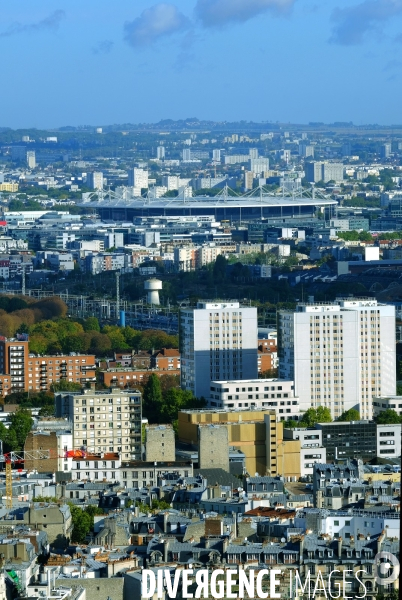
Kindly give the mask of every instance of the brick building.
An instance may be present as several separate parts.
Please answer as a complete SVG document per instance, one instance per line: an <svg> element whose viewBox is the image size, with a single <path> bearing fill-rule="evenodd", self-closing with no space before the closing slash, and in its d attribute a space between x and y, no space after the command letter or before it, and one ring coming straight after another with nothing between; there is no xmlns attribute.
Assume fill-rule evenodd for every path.
<svg viewBox="0 0 402 600"><path fill-rule="evenodd" d="M69 355L43 356L37 356L29 353L29 341L26 333L10 339L0 336L0 395L4 396L14 391L45 391L50 390L52 384L62 381L84 384L95 379L95 355L81 355L73 353Z"/></svg>
<svg viewBox="0 0 402 600"><path fill-rule="evenodd" d="M258 342L258 373L262 373L276 369L277 369L278 365L278 361L276 341L275 339L259 339Z"/></svg>
<svg viewBox="0 0 402 600"><path fill-rule="evenodd" d="M150 375L154 374L160 377L168 375L175 375L180 376L180 369L163 371L157 369L143 370L137 370L130 368L116 368L114 369L110 369L106 371L101 371L99 375L100 379L100 383L102 383L106 386L118 386L122 388L127 387L132 387L136 385L145 383Z"/></svg>
<svg viewBox="0 0 402 600"><path fill-rule="evenodd" d="M181 357L178 349L172 349L162 348L161 350L153 354L151 361L151 366L159 370L167 370L171 371L175 370L180 369L180 361Z"/></svg>

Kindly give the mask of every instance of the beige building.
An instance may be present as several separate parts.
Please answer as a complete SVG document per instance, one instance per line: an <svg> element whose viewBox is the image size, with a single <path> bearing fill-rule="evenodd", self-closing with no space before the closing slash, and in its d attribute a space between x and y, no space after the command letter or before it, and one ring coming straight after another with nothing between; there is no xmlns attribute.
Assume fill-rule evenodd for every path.
<svg viewBox="0 0 402 600"><path fill-rule="evenodd" d="M199 468L221 468L229 472L229 455L228 428L226 425L214 424L204 424L198 426L198 456Z"/></svg>
<svg viewBox="0 0 402 600"><path fill-rule="evenodd" d="M111 388L104 391L96 391L92 389L85 389L80 392L62 392L55 394L56 417L69 419L73 426L73 448L84 448L88 453L97 454L114 452L119 454L122 460L141 460L141 393L136 390L124 391L117 388Z"/></svg>
<svg viewBox="0 0 402 600"><path fill-rule="evenodd" d="M148 425L146 428L146 439L145 444L146 456L145 460L151 462L175 462L175 434L172 425Z"/></svg>
<svg viewBox="0 0 402 600"><path fill-rule="evenodd" d="M244 453L246 470L252 476L256 474L273 476L280 475L289 478L300 478L300 472L301 445L299 440L283 440L283 423L276 421L276 414L274 410L257 409L255 410L220 410L182 411L178 413L178 419L179 441L193 445L197 444L199 432L206 425L226 426L228 435L228 446L233 447Z"/></svg>

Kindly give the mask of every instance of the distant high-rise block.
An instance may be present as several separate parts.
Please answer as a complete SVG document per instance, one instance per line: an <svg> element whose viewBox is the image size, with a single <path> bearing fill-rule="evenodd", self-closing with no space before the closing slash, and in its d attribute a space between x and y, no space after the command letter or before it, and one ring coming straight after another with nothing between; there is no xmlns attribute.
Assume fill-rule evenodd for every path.
<svg viewBox="0 0 402 600"><path fill-rule="evenodd" d="M27 163L28 168L33 169L36 167L36 158L35 151L27 151L26 155Z"/></svg>
<svg viewBox="0 0 402 600"><path fill-rule="evenodd" d="M148 171L141 168L133 168L128 171L128 186L141 189L147 189L149 185L148 180Z"/></svg>
<svg viewBox="0 0 402 600"><path fill-rule="evenodd" d="M162 160L165 159L165 147L163 146L158 146L157 149L157 158L158 160Z"/></svg>
<svg viewBox="0 0 402 600"><path fill-rule="evenodd" d="M389 158L391 154L391 143L386 143L381 146L381 158Z"/></svg>
<svg viewBox="0 0 402 600"><path fill-rule="evenodd" d="M214 149L213 152L213 161L218 162L222 161L221 160L221 150L219 149Z"/></svg>
<svg viewBox="0 0 402 600"><path fill-rule="evenodd" d="M308 181L313 183L315 182L322 181L326 183L330 181L343 181L344 175L344 165L341 163L336 163L316 161L305 162L305 174Z"/></svg>
<svg viewBox="0 0 402 600"><path fill-rule="evenodd" d="M301 412L313 407L325 406L329 408L334 419L338 417L345 411L354 408L360 410L360 418L371 419L373 414L373 398L379 396L396 395L395 307L390 305L380 305L373 299L351 299L332 304L298 304L296 311L279 311L278 343L279 377L295 381L295 395L299 397Z"/></svg>
<svg viewBox="0 0 402 600"><path fill-rule="evenodd" d="M99 190L103 189L104 181L102 172L98 172L94 171L87 174L87 185L90 189L95 190Z"/></svg>
<svg viewBox="0 0 402 600"><path fill-rule="evenodd" d="M183 309L180 314L180 348L182 360L181 365L181 383L183 388L191 390L196 397L208 398L210 393L210 382L214 380L247 379L255 379L258 375L258 354L257 309L253 307L243 307L237 302L199 302L196 308Z"/></svg>

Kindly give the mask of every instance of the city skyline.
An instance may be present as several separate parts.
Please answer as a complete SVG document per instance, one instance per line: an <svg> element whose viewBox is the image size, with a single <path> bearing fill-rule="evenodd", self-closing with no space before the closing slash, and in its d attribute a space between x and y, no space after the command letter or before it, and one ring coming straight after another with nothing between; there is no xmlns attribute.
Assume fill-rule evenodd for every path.
<svg viewBox="0 0 402 600"><path fill-rule="evenodd" d="M199 119L236 121L241 120L306 123L310 121L394 124L400 121L397 99L400 87L402 63L396 58L402 39L400 31L402 4L399 0L332 0L323 6L308 0L236 0L203 0L164 2L140 0L134 4L123 0L111 11L109 4L102 0L95 7L83 6L74 0L67 4L44 0L38 5L29 5L23 0L12 2L4 1L0 45L7 60L3 65L3 80L14 82L2 99L2 126L47 128L68 125L157 122L167 118L178 119L196 115Z"/></svg>

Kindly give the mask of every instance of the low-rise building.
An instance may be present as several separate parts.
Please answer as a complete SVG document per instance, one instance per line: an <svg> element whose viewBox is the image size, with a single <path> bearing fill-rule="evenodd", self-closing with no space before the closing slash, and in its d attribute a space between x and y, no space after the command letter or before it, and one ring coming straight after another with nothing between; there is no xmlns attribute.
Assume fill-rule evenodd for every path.
<svg viewBox="0 0 402 600"><path fill-rule="evenodd" d="M293 381L282 380L278 379L257 379L249 380L212 381L210 387L209 406L221 409L233 409L264 408L274 410L278 416L278 420L284 420L291 419L298 420L300 416L299 400L294 394L294 385Z"/></svg>
<svg viewBox="0 0 402 600"><path fill-rule="evenodd" d="M402 396L398 396L394 396L380 397L375 397L373 400L373 416L376 417L382 412L386 410L391 409L395 411L402 418Z"/></svg>
<svg viewBox="0 0 402 600"><path fill-rule="evenodd" d="M300 428L288 429L284 428L283 436L284 443L288 440L300 440L300 469L301 477L312 476L315 463L326 463L326 449L322 443L322 432L316 429L304 428Z"/></svg>

